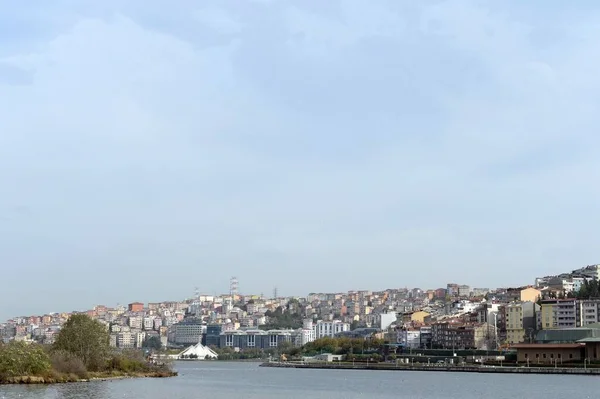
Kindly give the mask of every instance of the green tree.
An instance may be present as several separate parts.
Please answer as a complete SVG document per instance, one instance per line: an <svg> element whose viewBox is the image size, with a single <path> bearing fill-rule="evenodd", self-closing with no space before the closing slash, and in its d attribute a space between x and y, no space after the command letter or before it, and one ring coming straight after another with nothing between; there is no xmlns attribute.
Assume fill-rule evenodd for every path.
<svg viewBox="0 0 600 399"><path fill-rule="evenodd" d="M153 349L156 350L160 350L162 347L162 343L159 337L155 336L152 336L144 340L143 345L142 343L143 348Z"/></svg>
<svg viewBox="0 0 600 399"><path fill-rule="evenodd" d="M27 376L38 376L49 371L51 367L50 359L48 355L40 345L36 344L29 344L22 342L13 341L5 345L0 345L0 382L4 377Z"/></svg>
<svg viewBox="0 0 600 399"><path fill-rule="evenodd" d="M88 370L93 371L97 371L104 368L108 359L109 349L109 334L104 325L84 314L77 314L70 317L57 336L53 349L65 351L71 353L81 359Z"/></svg>

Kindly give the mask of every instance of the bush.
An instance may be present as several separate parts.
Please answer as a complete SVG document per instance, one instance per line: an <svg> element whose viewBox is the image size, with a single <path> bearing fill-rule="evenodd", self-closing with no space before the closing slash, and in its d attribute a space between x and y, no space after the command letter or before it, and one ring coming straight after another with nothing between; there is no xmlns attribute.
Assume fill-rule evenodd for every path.
<svg viewBox="0 0 600 399"><path fill-rule="evenodd" d="M165 371L169 369L168 365L159 366L149 363L139 352L131 351L126 352L114 353L110 358L106 367L111 371L126 373L152 372L155 371Z"/></svg>
<svg viewBox="0 0 600 399"><path fill-rule="evenodd" d="M69 352L59 350L52 352L50 359L51 360L52 368L56 371L60 373L67 374L73 374L80 378L87 378L87 370L82 360L75 355Z"/></svg>
<svg viewBox="0 0 600 399"><path fill-rule="evenodd" d="M14 341L8 344L0 346L0 380L7 377L24 376L39 376L48 372L51 368L51 363L48 355L40 345Z"/></svg>

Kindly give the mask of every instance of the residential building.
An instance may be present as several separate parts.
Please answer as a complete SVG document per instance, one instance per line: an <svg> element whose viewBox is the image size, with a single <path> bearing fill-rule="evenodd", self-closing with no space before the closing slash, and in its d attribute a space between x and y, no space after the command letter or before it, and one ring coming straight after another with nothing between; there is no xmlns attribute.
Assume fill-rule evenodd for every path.
<svg viewBox="0 0 600 399"><path fill-rule="evenodd" d="M446 294L451 297L455 297L459 295L459 285L454 283L448 283L447 286L446 290Z"/></svg>
<svg viewBox="0 0 600 399"><path fill-rule="evenodd" d="M313 342L316 338L316 332L313 323L312 319L306 319L303 321L303 325L301 333L301 344L302 346L308 344L306 343Z"/></svg>
<svg viewBox="0 0 600 399"><path fill-rule="evenodd" d="M135 303L130 303L128 306L128 311L131 312L139 313L144 311L144 304L139 302L133 302Z"/></svg>
<svg viewBox="0 0 600 399"><path fill-rule="evenodd" d="M580 320L579 325L583 327L591 324L595 324L600 322L600 300L578 300L578 312Z"/></svg>
<svg viewBox="0 0 600 399"><path fill-rule="evenodd" d="M405 323L418 323L422 324L428 322L431 318L429 313L425 311L419 310L421 311L418 311L406 313L402 316L402 322Z"/></svg>
<svg viewBox="0 0 600 399"><path fill-rule="evenodd" d="M128 332L122 332L118 333L117 338L117 347L124 349L132 349L136 347L136 342L137 334L134 333L130 331L126 331Z"/></svg>
<svg viewBox="0 0 600 399"><path fill-rule="evenodd" d="M540 310L540 306L533 302L519 302L506 305L506 323L507 343L512 344L522 343L527 341L531 342L537 327L537 319L536 315Z"/></svg>
<svg viewBox="0 0 600 399"><path fill-rule="evenodd" d="M541 319L543 329L561 328L571 328L578 327L577 308L577 299L552 299L550 300L543 300L541 305L542 321Z"/></svg>
<svg viewBox="0 0 600 399"><path fill-rule="evenodd" d="M466 285L459 285L458 288L458 296L461 297L469 297L471 293L470 286Z"/></svg>
<svg viewBox="0 0 600 399"><path fill-rule="evenodd" d="M130 318L129 316L128 323L129 327L133 329L140 329L140 331L143 327L143 322L144 320L142 316L131 316Z"/></svg>
<svg viewBox="0 0 600 399"><path fill-rule="evenodd" d="M519 298L521 302L530 302L534 303L538 301L541 297L541 291L536 289L537 288L530 287L526 287L528 288L521 289L520 292L520 298Z"/></svg>
<svg viewBox="0 0 600 399"><path fill-rule="evenodd" d="M490 349L496 346L495 341L495 334L493 326L486 324L467 324L455 322L439 322L432 324L432 347L444 349Z"/></svg>

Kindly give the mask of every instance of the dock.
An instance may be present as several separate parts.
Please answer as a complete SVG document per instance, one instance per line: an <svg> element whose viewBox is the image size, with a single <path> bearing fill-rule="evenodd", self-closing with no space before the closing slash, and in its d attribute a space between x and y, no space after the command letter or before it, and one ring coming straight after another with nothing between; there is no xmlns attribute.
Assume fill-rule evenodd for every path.
<svg viewBox="0 0 600 399"><path fill-rule="evenodd" d="M260 367L308 369L356 370L406 371L448 372L489 373L528 374L560 374L583 375L600 375L600 368L566 367L529 367L473 365L414 365L387 363L359 363L355 364L348 362L290 362L266 362L261 364Z"/></svg>

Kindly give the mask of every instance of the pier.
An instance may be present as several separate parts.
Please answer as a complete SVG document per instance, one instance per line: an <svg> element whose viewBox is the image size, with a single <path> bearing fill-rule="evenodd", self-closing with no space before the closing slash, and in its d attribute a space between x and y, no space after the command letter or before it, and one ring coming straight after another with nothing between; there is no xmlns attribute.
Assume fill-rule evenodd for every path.
<svg viewBox="0 0 600 399"><path fill-rule="evenodd" d="M583 375L600 375L600 368L552 367L524 367L506 366L446 365L414 365L387 363L365 363L333 362L266 362L259 365L263 367L308 369L356 370L412 371L447 372L486 373L538 374L560 374Z"/></svg>

